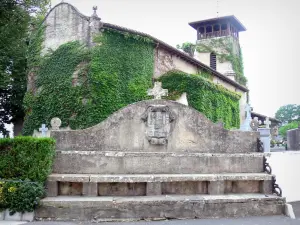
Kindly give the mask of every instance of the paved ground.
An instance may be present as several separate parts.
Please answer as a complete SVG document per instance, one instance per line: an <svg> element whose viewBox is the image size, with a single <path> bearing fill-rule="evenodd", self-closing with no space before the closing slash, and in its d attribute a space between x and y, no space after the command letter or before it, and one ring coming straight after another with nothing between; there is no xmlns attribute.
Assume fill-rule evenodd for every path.
<svg viewBox="0 0 300 225"><path fill-rule="evenodd" d="M212 219L190 220L179 220L159 221L145 222L147 221L133 222L129 222L117 223L113 222L107 223L101 223L101 225L300 225L300 202L292 202L294 212L297 219L294 220L284 216L260 217L239 218L235 219ZM25 223L27 225L94 225L94 223L85 223L81 222L77 223L71 222L32 222L30 223ZM0 221L0 225L19 225L24 223L23 222Z"/></svg>
<svg viewBox="0 0 300 225"><path fill-rule="evenodd" d="M300 225L300 219L293 220L287 217L281 216L274 216L272 217L254 217L234 219L219 219L185 220L179 220L161 221L149 222L145 222L113 223L115 222L107 223L101 223L101 225ZM62 222L34 222L30 223L26 223L26 225L95 225L90 223L82 223ZM7 223L4 225L15 225L11 224ZM2 225L1 221L0 225Z"/></svg>

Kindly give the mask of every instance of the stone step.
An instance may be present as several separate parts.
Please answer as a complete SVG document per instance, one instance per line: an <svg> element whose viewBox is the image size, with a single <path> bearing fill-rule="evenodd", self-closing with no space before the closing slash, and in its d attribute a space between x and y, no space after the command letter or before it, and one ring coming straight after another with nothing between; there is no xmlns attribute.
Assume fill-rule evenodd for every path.
<svg viewBox="0 0 300 225"><path fill-rule="evenodd" d="M218 153L214 154L210 153L183 153L161 152L111 152L89 151L57 151L53 169L53 173L67 173L102 174L134 174L138 173L147 174L191 174L230 173L258 173L263 172L263 153L250 153L222 154Z"/></svg>
<svg viewBox="0 0 300 225"><path fill-rule="evenodd" d="M195 218L211 218L234 217L256 216L281 215L284 213L285 198L270 195L260 194L235 194L233 195L197 195L171 196L173 195L157 196L127 197L68 197L64 196L56 197L48 197L42 200L40 206L35 212L35 216L37 220L60 220L91 221L95 222L106 221L129 220L156 219L172 219Z"/></svg>
<svg viewBox="0 0 300 225"><path fill-rule="evenodd" d="M112 175L90 174L51 174L48 179L47 184L47 196L70 195L99 196L139 196L152 195L175 194L213 194L236 193L259 193L272 194L272 176L264 173L236 173L234 174L151 174L138 174L130 175L126 174Z"/></svg>

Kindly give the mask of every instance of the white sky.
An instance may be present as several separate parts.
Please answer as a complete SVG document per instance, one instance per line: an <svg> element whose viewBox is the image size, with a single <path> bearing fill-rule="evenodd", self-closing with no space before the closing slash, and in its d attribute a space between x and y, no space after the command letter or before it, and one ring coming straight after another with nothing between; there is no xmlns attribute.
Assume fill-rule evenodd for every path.
<svg viewBox="0 0 300 225"><path fill-rule="evenodd" d="M189 22L216 17L217 13L217 1L219 2L219 16L234 15L242 22L248 30L240 33L240 41L243 53L244 60L245 74L249 81L248 86L250 90L250 102L256 112L270 116L273 116L279 107L286 104L300 104L300 75L297 70L300 66L296 55L300 50L300 45L298 39L300 35L300 0L295 0L184 0L66 0L64 1L72 4L79 9L79 11L88 16L92 14L92 6L98 5L98 14L104 22L112 23L141 31L152 35L174 46L187 41L196 42L196 31L187 24ZM52 0L52 7L62 1L60 0Z"/></svg>

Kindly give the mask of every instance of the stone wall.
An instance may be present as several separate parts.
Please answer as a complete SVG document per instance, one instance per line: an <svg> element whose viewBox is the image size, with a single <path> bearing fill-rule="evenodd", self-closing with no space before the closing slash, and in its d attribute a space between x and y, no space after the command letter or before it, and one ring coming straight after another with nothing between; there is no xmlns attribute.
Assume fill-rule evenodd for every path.
<svg viewBox="0 0 300 225"><path fill-rule="evenodd" d="M197 74L199 70L200 69L196 66L191 64L179 57L165 49L159 47L155 49L155 58L154 73L153 78L158 78L169 71L174 70L178 70L191 74Z"/></svg>
<svg viewBox="0 0 300 225"><path fill-rule="evenodd" d="M257 152L257 144L258 132L252 132L230 131L223 128L219 125L213 123L200 113L194 109L176 102L161 100L150 100L136 103L128 106L120 110L101 123L93 127L84 130L56 131L51 132L51 136L57 140L57 150L74 150L89 149L94 151L98 151L153 152L198 152L221 153L236 153Z"/></svg>

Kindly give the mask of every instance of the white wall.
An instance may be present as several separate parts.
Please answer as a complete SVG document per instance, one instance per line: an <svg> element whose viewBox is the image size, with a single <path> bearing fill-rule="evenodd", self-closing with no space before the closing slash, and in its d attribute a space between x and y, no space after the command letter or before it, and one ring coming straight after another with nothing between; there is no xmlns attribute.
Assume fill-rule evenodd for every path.
<svg viewBox="0 0 300 225"><path fill-rule="evenodd" d="M270 156L266 158L268 162L272 168L272 174L276 175L277 183L281 188L283 192L283 197L286 197L288 203L289 202L296 201L300 201L300 151L287 151L283 152L272 152Z"/></svg>

